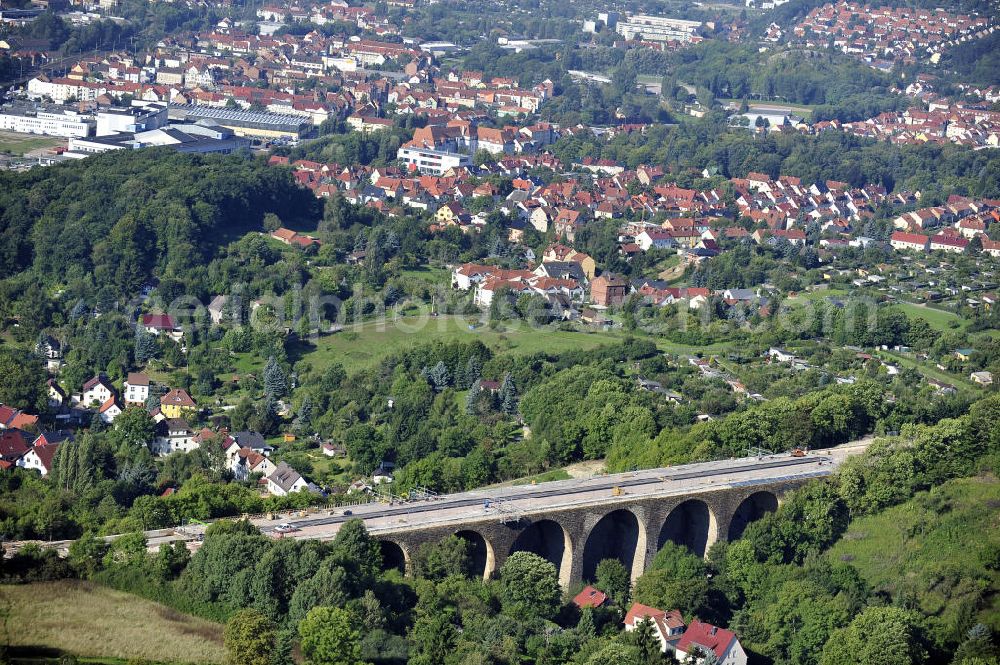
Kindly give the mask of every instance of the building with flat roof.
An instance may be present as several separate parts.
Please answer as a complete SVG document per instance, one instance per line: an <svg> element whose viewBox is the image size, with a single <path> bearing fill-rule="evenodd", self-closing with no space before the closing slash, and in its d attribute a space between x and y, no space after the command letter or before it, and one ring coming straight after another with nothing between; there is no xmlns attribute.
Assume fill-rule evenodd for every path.
<svg viewBox="0 0 1000 665"><path fill-rule="evenodd" d="M167 105L162 103L142 103L129 107L110 107L98 111L96 115L96 136L108 136L121 133L133 133L151 130L166 126L168 122Z"/></svg>
<svg viewBox="0 0 1000 665"><path fill-rule="evenodd" d="M618 22L615 29L617 33L622 35L627 40L633 40L639 38L649 41L678 41L683 42L692 41L698 30L702 26L702 22L646 15L630 15L626 20Z"/></svg>
<svg viewBox="0 0 1000 665"><path fill-rule="evenodd" d="M397 159L405 164L413 170L433 175L441 175L453 168L466 167L471 165L471 158L467 155L459 153L416 147L400 147L397 153Z"/></svg>
<svg viewBox="0 0 1000 665"><path fill-rule="evenodd" d="M31 134L62 137L86 137L93 134L95 124L92 116L76 112L65 108L31 104L14 104L0 109L0 130Z"/></svg>
<svg viewBox="0 0 1000 665"><path fill-rule="evenodd" d="M445 41L432 41L420 44L420 50L438 57L464 50L454 43Z"/></svg>
<svg viewBox="0 0 1000 665"><path fill-rule="evenodd" d="M166 146L183 153L206 153L227 154L244 148L250 149L251 140L237 135L230 129L203 121L195 124L186 124L172 125L136 133L122 133L104 136L72 138L69 143L69 149L66 155L75 158L83 158L91 155L118 150L131 150L149 147Z"/></svg>
<svg viewBox="0 0 1000 665"><path fill-rule="evenodd" d="M237 110L196 105L185 105L171 104L169 108L169 116L171 120L185 122L195 122L201 120L209 120L221 126L229 128L238 136L266 138L299 138L310 128L309 120L301 116Z"/></svg>

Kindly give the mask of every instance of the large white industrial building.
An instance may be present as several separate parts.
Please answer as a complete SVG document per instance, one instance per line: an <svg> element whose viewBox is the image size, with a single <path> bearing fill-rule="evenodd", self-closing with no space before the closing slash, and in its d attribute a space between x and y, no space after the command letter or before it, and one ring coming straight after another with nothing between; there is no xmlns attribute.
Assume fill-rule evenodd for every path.
<svg viewBox="0 0 1000 665"><path fill-rule="evenodd" d="M684 42L691 41L696 36L698 29L702 26L702 22L645 15L630 15L626 20L617 22L615 30L627 40L632 40L638 38L649 41L677 41Z"/></svg>
<svg viewBox="0 0 1000 665"><path fill-rule="evenodd" d="M29 106L11 106L0 109L0 130L29 134L36 134L60 137L86 137L93 133L95 123L92 115L81 114L71 110Z"/></svg>

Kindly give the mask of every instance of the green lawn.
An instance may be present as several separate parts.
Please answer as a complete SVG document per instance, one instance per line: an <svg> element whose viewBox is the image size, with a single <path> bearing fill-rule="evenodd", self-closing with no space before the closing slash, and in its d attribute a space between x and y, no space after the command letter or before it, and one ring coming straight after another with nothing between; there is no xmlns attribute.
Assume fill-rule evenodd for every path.
<svg viewBox="0 0 1000 665"><path fill-rule="evenodd" d="M964 323L963 319L957 314L932 307L910 303L900 303L894 306L899 309L911 317L924 319L934 329L940 331L947 331L956 329L952 324L957 323L960 325Z"/></svg>
<svg viewBox="0 0 1000 665"><path fill-rule="evenodd" d="M0 586L0 598L10 611L5 639L9 639L11 647L53 649L78 656L98 658L141 659L158 662L221 663L224 657L222 625L182 614L165 606L129 594L91 583L75 581L62 581Z"/></svg>
<svg viewBox="0 0 1000 665"><path fill-rule="evenodd" d="M322 369L337 361L349 372L365 368L394 353L415 345L435 341L466 341L479 340L497 352L510 352L526 354L542 351L555 353L576 349L593 349L603 344L613 344L619 341L619 336L602 333L568 332L546 327L538 329L525 325L516 325L502 331L494 330L479 324L470 330L470 322L476 322L476 317L442 316L438 317L407 317L398 321L368 322L355 326L348 326L341 332L321 337L316 344L295 348L294 355L318 369Z"/></svg>
<svg viewBox="0 0 1000 665"><path fill-rule="evenodd" d="M0 131L0 152L18 155L23 155L34 150L52 147L67 143L65 139L27 134L20 134L4 131Z"/></svg>
<svg viewBox="0 0 1000 665"><path fill-rule="evenodd" d="M438 284L446 286L450 286L451 282L451 272L444 268L425 266L417 268L410 268L401 270L401 276L411 279L421 280L433 284Z"/></svg>
<svg viewBox="0 0 1000 665"><path fill-rule="evenodd" d="M803 291L799 292L793 297L787 298L785 302L790 304L794 304L803 301L822 301L828 297L841 298L845 298L850 295L846 290L833 288L820 289L809 291Z"/></svg>
<svg viewBox="0 0 1000 665"><path fill-rule="evenodd" d="M895 598L904 597L917 601L923 612L948 625L961 620L965 605L977 597L979 583L984 587L983 602L977 618L996 629L1000 628L1000 596L996 592L1000 583L1000 572L996 568L996 558L1000 548L1000 530L997 517L1000 506L1000 483L993 475L950 481L905 503L873 516L855 520L845 535L826 554L831 560L850 562L875 589L888 592Z"/></svg>

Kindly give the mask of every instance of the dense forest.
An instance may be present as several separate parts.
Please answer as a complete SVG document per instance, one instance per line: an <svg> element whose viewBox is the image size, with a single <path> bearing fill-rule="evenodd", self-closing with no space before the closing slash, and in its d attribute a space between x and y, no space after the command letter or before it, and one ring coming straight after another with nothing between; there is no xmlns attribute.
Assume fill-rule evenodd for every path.
<svg viewBox="0 0 1000 665"><path fill-rule="evenodd" d="M983 86L1000 85L1000 32L995 32L981 39L972 40L957 45L946 52L940 64L943 70L957 73L961 78Z"/></svg>
<svg viewBox="0 0 1000 665"><path fill-rule="evenodd" d="M244 156L220 158L182 155L169 150L150 150L131 153L109 154L74 163L20 173L5 171L0 177L0 274L5 280L4 316L12 316L11 306L22 299L27 284L61 288L65 303L86 295L108 304L137 295L140 287L152 280L188 274L209 261L221 245L251 230L262 230L263 215L278 212L289 221L318 217L318 203L311 193L295 185L288 170L268 168L263 160ZM35 306L48 306L36 290L29 289Z"/></svg>

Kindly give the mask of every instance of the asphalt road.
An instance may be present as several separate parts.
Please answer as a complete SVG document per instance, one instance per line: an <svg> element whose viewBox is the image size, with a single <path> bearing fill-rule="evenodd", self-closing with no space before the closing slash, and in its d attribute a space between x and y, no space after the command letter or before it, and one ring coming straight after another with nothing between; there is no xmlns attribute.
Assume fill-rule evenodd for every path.
<svg viewBox="0 0 1000 665"><path fill-rule="evenodd" d="M815 457L794 458L790 457L767 458L757 461L740 460L741 464L720 469L716 467L706 469L682 470L687 467L676 467L672 469L659 469L600 477L600 481L586 480L551 482L536 486L528 485L514 487L502 492L478 491L435 498L413 503L406 503L393 507L372 509L367 505L350 510L351 515L344 515L342 510L339 515L315 518L290 518L283 521L299 528L313 527L340 524L354 518L374 519L441 511L472 506L483 506L488 499L492 503L542 499L556 497L564 499L576 495L592 495L603 491L607 497L615 487L623 489L660 485L664 482L715 477L722 473L728 474L757 473L779 469L786 471L789 467L816 466L818 461L831 459ZM273 531L273 527L266 527L264 531Z"/></svg>
<svg viewBox="0 0 1000 665"><path fill-rule="evenodd" d="M591 505L605 505L618 501L644 497L665 497L767 483L782 479L800 479L829 475L847 456L865 448L868 442L865 440L797 458L784 454L694 464L538 484L479 490L394 504L374 503L328 510L325 515L279 516L272 520L259 520L254 522L263 532L276 536L282 534L274 529L280 524L290 524L295 528L281 537L329 539L335 535L340 525L351 519L361 518L372 533L388 533L439 526L458 526L487 521L506 521L563 508L575 508Z"/></svg>

